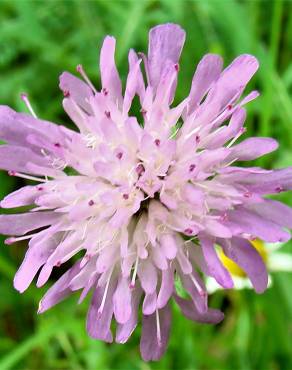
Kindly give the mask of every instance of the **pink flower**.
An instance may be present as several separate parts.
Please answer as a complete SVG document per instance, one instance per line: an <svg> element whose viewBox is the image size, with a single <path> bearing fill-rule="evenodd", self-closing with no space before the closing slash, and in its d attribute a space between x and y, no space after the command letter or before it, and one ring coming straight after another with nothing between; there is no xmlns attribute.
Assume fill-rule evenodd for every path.
<svg viewBox="0 0 292 370"><path fill-rule="evenodd" d="M30 115L16 112L5 106L0 106L0 138L7 143L0 146L0 167L13 175L36 181L38 185L28 185L5 197L0 204L4 208L34 205L28 213L0 215L0 233L10 235L7 244L20 240L29 239L29 249L14 281L15 288L21 292L26 290L39 270L38 288L47 282L53 270L82 251L83 255L48 291L40 302L39 313L44 312L76 290L81 290L80 303L91 290L93 295L87 318L87 331L91 337L112 342L111 322L113 318L117 321L116 342L125 343L137 325L139 309L143 311L141 346L142 357L146 360L158 360L165 351L170 331L171 318L170 299L174 299L186 317L200 322L217 323L223 319L223 313L208 307L206 289L199 271L214 278L223 288L233 288L232 278L218 257L216 249L220 248L246 272L257 292L262 293L267 285L267 271L260 256L248 241L256 237L268 242L286 242L291 236L285 229L292 226L292 210L284 204L264 197L268 194L275 194L292 188L292 169L266 170L256 167L237 167L234 162L249 161L277 149L276 140L269 138L248 138L236 144L237 139L244 133L245 104L259 95L255 90L242 99L243 90L258 68L256 57L241 54L223 72L221 56L210 54L204 56L196 69L188 96L179 105L172 107L179 69L178 64L186 33L177 25L164 24L150 30L148 56L129 51L129 72L124 93L114 60L115 38L105 37L100 56L101 91L96 90L81 66L77 68L85 82L65 71L60 78L60 87L64 94L63 107L79 130L73 131ZM138 118L129 112L135 94L140 98L142 116ZM174 287L174 279L179 279L190 299L180 297ZM147 80L146 84L140 68L143 63Z"/></svg>

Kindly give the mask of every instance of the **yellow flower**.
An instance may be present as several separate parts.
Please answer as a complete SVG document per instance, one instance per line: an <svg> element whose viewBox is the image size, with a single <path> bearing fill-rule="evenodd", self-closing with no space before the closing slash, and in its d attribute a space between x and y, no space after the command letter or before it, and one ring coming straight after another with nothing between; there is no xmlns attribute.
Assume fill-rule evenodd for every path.
<svg viewBox="0 0 292 370"><path fill-rule="evenodd" d="M233 276L244 277L246 277L246 273L233 261L225 255L223 251L220 249L219 253L219 257L222 263ZM264 243L260 240L258 239L254 239L256 240L250 241L250 242L253 247L258 251L262 258L265 263L267 263L268 256L267 253Z"/></svg>

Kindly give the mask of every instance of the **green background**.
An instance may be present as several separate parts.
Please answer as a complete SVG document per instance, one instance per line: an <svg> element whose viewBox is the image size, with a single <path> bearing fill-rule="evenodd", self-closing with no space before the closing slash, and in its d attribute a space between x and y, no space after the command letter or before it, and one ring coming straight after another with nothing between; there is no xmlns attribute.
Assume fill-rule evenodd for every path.
<svg viewBox="0 0 292 370"><path fill-rule="evenodd" d="M177 96L177 102L187 94L195 65L206 52L220 53L227 64L240 53L252 53L259 59L261 68L247 89L258 88L262 96L248 105L247 135L272 136L279 140L281 149L256 163L268 167L281 167L291 165L292 127L292 3L280 1L180 1L174 0L144 1L0 1L0 102L21 111L27 110L19 97L22 91L28 92L33 106L40 117L69 125L69 121L61 108L62 95L58 88L58 77L64 69L74 73L76 65L81 62L92 80L99 86L98 55L103 37L109 33L117 38L117 63L124 82L127 71L127 52L130 47L145 51L147 47L147 35L150 27L163 22L178 22L187 32L187 39L182 58ZM19 243L9 247L3 245L1 238L0 267L0 369L77 369L139 369L143 370L158 369L273 369L292 369L292 274L284 273L274 274L274 286L260 297L252 291L216 292L210 299L211 306L222 308L226 315L225 322L216 326L200 325L189 321L180 315L175 308L170 344L167 353L159 363L143 363L139 354L139 328L126 345L108 345L88 338L85 331L85 316L89 300L77 307L77 294L41 316L36 315L38 302L45 290L32 287L22 295L13 289L12 282L13 276L24 254L26 245ZM24 183L1 172L0 177L0 197ZM280 197L292 206L291 196L287 194ZM284 249L292 251L288 244Z"/></svg>

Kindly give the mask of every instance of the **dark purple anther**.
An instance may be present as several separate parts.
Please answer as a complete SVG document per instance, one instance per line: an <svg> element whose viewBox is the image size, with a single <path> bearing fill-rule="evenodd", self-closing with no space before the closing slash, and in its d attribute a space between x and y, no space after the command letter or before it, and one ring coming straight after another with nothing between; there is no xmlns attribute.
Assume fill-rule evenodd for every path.
<svg viewBox="0 0 292 370"><path fill-rule="evenodd" d="M189 167L189 172L193 172L196 167L196 165L195 164L191 164Z"/></svg>
<svg viewBox="0 0 292 370"><path fill-rule="evenodd" d="M144 168L143 164L138 164L136 168L136 173L140 176L145 172L145 168Z"/></svg>
<svg viewBox="0 0 292 370"><path fill-rule="evenodd" d="M155 141L154 142L157 147L159 147L161 143L160 139L155 139Z"/></svg>
<svg viewBox="0 0 292 370"><path fill-rule="evenodd" d="M102 92L106 97L108 94L108 90L106 88L102 88Z"/></svg>

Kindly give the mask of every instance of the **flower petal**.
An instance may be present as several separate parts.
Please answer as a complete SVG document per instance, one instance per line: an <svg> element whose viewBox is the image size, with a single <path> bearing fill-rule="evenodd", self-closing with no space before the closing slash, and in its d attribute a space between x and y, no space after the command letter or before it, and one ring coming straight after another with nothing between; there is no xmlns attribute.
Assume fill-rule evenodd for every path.
<svg viewBox="0 0 292 370"><path fill-rule="evenodd" d="M38 313L42 313L44 312L64 299L72 293L71 289L69 287L70 282L71 282L75 275L79 273L80 269L80 261L78 261L66 272L62 276L46 293L44 297L40 300L39 306Z"/></svg>
<svg viewBox="0 0 292 370"><path fill-rule="evenodd" d="M88 313L87 318L87 331L90 336L95 339L99 339L111 343L113 340L112 334L110 328L113 312L113 308L112 299L116 285L111 278L111 280L107 290L107 285L102 287L97 285L94 292ZM102 308L101 307L103 303L103 299L106 299Z"/></svg>
<svg viewBox="0 0 292 370"><path fill-rule="evenodd" d="M253 286L257 293L262 293L267 288L268 280L268 276L267 272L266 267L260 255L254 247L247 240L240 238L232 238L231 241L225 240L220 240L219 243L223 247L224 253L244 270L250 279Z"/></svg>
<svg viewBox="0 0 292 370"><path fill-rule="evenodd" d="M183 29L179 26L175 24L169 24L160 25L155 27L150 30L149 37L148 62L148 69L150 85L156 90L163 70L165 61L168 60L172 61L174 64L178 62L185 40L185 33Z"/></svg>
<svg viewBox="0 0 292 370"><path fill-rule="evenodd" d="M114 55L115 55L115 49L116 41L114 37L108 36L104 39L100 54L100 70L102 86L109 94L114 100L118 100L119 104L121 104L122 98L122 88L121 83L118 72L116 67Z"/></svg>
<svg viewBox="0 0 292 370"><path fill-rule="evenodd" d="M201 323L217 324L217 323L221 322L224 318L224 314L220 311L216 309L212 309L208 308L209 309L205 312L199 312L194 304L191 300L184 299L180 297L177 295L174 296L176 302L179 306L184 316L191 320Z"/></svg>
<svg viewBox="0 0 292 370"><path fill-rule="evenodd" d="M138 313L139 305L142 293L142 291L141 287L137 286L135 286L135 287L132 294L132 302L131 300L132 308L132 313L129 319L126 323L122 324L118 324L117 328L116 337L116 342L119 343L125 343L131 335L135 328L137 324L138 318Z"/></svg>
<svg viewBox="0 0 292 370"><path fill-rule="evenodd" d="M48 212L29 213L17 214L12 214L0 215L0 233L6 235L21 235L25 234L30 231L36 229L56 223L60 219L60 215L56 213L48 211Z"/></svg>
<svg viewBox="0 0 292 370"><path fill-rule="evenodd" d="M223 265L220 260L216 252L214 244L212 240L206 236L202 235L199 235L199 238L206 264L208 268L209 274L210 276L214 277L217 282L223 287L229 289L233 287L233 282L231 277L227 269Z"/></svg>
<svg viewBox="0 0 292 370"><path fill-rule="evenodd" d="M167 345L170 331L171 317L171 312L169 306L165 306L163 309L158 311L158 315L155 313L149 316L143 315L142 326L142 332L140 344L140 349L142 357L144 361L155 361L159 360L164 353ZM159 323L157 317L159 315Z"/></svg>
<svg viewBox="0 0 292 370"><path fill-rule="evenodd" d="M75 101L77 105L83 109L86 113L92 114L92 109L89 103L88 104L89 99L94 95L90 87L84 82L72 74L67 72L63 72L60 76L59 81L60 79L59 88L63 91L65 96L68 95Z"/></svg>
<svg viewBox="0 0 292 370"><path fill-rule="evenodd" d="M130 284L129 279L121 277L119 281L117 287L113 296L113 303L114 309L113 309L115 317L118 323L123 324L125 324L130 318L133 313L132 312L132 303L131 305L132 296L131 291L129 286Z"/></svg>
<svg viewBox="0 0 292 370"><path fill-rule="evenodd" d="M228 221L225 222L228 228L233 231L234 236L245 233L271 243L276 242L284 242L290 240L290 233L284 230L277 224L269 220L262 217L256 213L243 208L239 208L234 210L227 212Z"/></svg>
<svg viewBox="0 0 292 370"><path fill-rule="evenodd" d="M247 161L256 159L266 154L276 150L278 147L277 141L271 138L265 138L258 137L254 138L249 138L236 145L231 148L231 153L226 159L227 163L235 159L241 161Z"/></svg>
<svg viewBox="0 0 292 370"><path fill-rule="evenodd" d="M206 54L199 63L193 77L191 89L189 95L188 114L191 114L198 105L213 83L217 80L220 75L222 68L223 64L223 60L219 55L211 54Z"/></svg>

